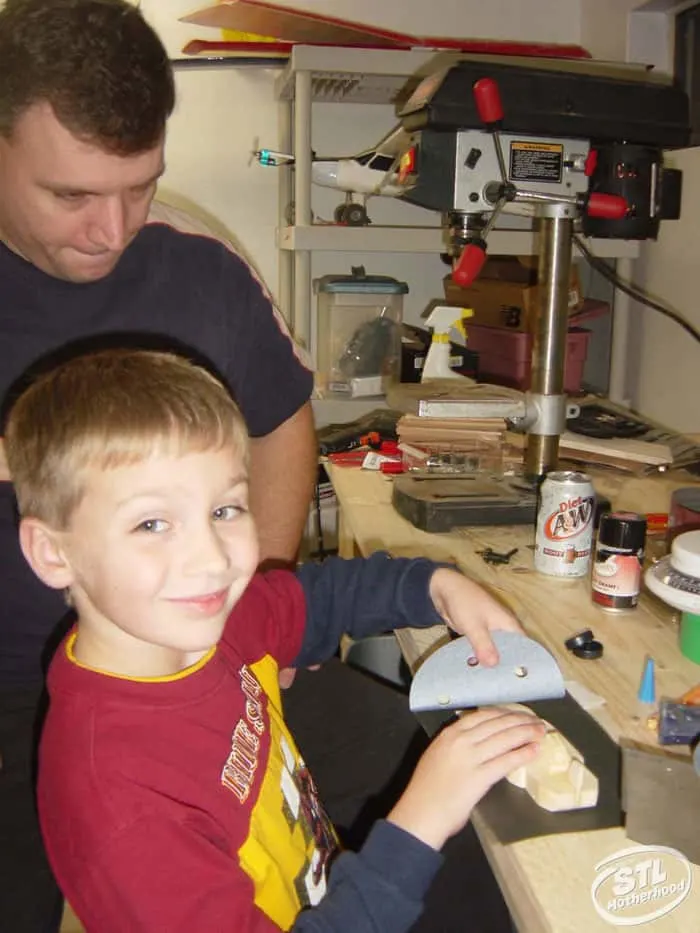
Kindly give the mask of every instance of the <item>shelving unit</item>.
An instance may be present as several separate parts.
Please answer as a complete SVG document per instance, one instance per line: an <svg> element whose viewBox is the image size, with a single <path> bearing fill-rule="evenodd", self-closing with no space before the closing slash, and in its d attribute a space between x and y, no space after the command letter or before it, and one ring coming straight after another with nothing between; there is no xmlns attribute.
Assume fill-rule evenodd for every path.
<svg viewBox="0 0 700 933"><path fill-rule="evenodd" d="M311 202L312 112L314 103L365 104L390 104L410 93L423 76L457 58L454 54L420 50L405 51L301 46L293 48L289 62L276 81L276 94L281 103L281 148L295 155L293 183L291 169L284 169L280 175L278 245L280 252L279 292L281 304L298 340L308 348L312 331L312 307L311 254L315 251L422 253L439 253L443 251L443 232L439 226L378 226L355 227L312 223ZM497 229L490 233L489 250L494 255L522 255L537 253L537 236L532 230ZM639 244L633 241L596 240L591 244L599 257L632 260L639 256ZM293 201L295 206L295 224L289 227L286 218L288 204ZM620 263L629 271L631 263Z"/></svg>
<svg viewBox="0 0 700 933"><path fill-rule="evenodd" d="M281 108L281 147L295 154L294 182L292 186L290 169L283 170L280 181L278 247L281 251L279 293L283 308L298 340L305 346L310 346L312 295L311 272L311 251L318 249L357 250L388 250L387 231L394 231L398 252L431 252L440 250L440 230L428 228L347 227L312 224L311 201L312 105L317 102L329 103L382 104L393 103L406 88L411 76L416 83L431 67L436 57L435 52L342 48L300 45L294 47L288 64L275 83L278 100L289 105ZM295 226L286 226L287 207L293 200L295 207Z"/></svg>
<svg viewBox="0 0 700 933"><path fill-rule="evenodd" d="M405 253L440 253L444 247L442 227L376 226L354 227L331 224L311 224L307 226L286 226L278 230L278 248L290 252L311 251L376 251ZM489 234L489 252L493 255L529 255L537 252L537 237L532 230L496 229ZM640 248L635 241L593 240L596 255L601 258L637 258Z"/></svg>

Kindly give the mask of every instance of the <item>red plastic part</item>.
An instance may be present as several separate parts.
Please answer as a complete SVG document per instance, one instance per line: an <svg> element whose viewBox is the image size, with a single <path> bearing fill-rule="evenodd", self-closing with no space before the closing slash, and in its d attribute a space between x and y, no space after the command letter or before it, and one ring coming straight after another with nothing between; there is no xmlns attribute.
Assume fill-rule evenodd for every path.
<svg viewBox="0 0 700 933"><path fill-rule="evenodd" d="M592 193L589 197L586 209L588 216L613 220L625 218L628 210L628 204L623 196L600 193Z"/></svg>
<svg viewBox="0 0 700 933"><path fill-rule="evenodd" d="M405 472L403 461L391 460L381 462L380 467L380 472L384 474L394 475Z"/></svg>
<svg viewBox="0 0 700 933"><path fill-rule="evenodd" d="M597 166L598 158L598 150L592 149L589 151L585 161L584 171L586 176L588 177L592 176Z"/></svg>
<svg viewBox="0 0 700 933"><path fill-rule="evenodd" d="M503 118L503 111L499 88L495 80L488 78L483 78L474 83L473 90L476 106L482 121L488 126L499 123Z"/></svg>
<svg viewBox="0 0 700 933"><path fill-rule="evenodd" d="M453 270L452 277L457 284L462 287L468 287L477 279L486 261L486 246L473 243L466 245Z"/></svg>

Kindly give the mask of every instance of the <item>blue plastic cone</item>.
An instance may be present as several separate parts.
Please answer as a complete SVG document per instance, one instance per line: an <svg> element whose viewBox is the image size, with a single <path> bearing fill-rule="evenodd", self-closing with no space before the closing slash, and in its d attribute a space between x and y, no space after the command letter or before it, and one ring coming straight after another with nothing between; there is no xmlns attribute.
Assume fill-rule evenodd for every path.
<svg viewBox="0 0 700 933"><path fill-rule="evenodd" d="M655 663L653 658L647 657L645 662L638 694L638 700L644 703L653 704L656 702L655 679Z"/></svg>

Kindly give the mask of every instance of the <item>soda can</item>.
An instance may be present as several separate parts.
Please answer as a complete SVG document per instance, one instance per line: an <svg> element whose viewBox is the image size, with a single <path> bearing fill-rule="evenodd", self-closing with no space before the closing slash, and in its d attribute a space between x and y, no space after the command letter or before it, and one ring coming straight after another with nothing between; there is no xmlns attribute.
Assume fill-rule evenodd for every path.
<svg viewBox="0 0 700 933"><path fill-rule="evenodd" d="M583 473L571 471L558 471L547 474L540 488L535 545L534 565L537 572L558 577L581 577L586 575L590 567L595 507L595 493L589 477Z"/></svg>

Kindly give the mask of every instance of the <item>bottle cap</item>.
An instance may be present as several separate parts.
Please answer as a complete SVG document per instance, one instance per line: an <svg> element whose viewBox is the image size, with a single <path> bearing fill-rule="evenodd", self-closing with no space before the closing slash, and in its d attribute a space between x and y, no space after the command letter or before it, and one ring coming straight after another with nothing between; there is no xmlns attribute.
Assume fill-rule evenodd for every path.
<svg viewBox="0 0 700 933"><path fill-rule="evenodd" d="M576 634L565 641L565 646L568 650L573 651L577 648L586 645L594 640L593 630L587 629Z"/></svg>
<svg viewBox="0 0 700 933"><path fill-rule="evenodd" d="M601 516L598 534L598 540L601 545L635 551L643 550L645 542L647 527L646 517L636 513L628 512L609 512Z"/></svg>
<svg viewBox="0 0 700 933"><path fill-rule="evenodd" d="M604 650L603 644L596 640L592 640L573 649L573 653L576 657L587 660L595 660L599 659L603 656Z"/></svg>

